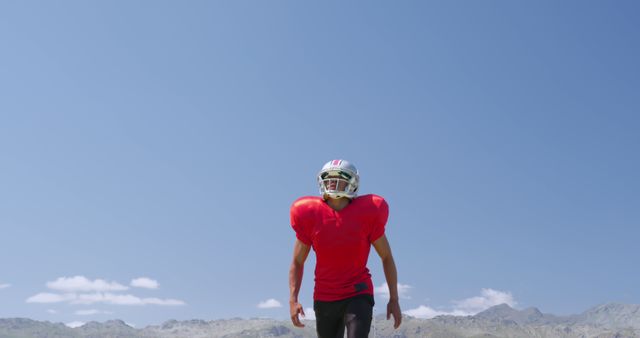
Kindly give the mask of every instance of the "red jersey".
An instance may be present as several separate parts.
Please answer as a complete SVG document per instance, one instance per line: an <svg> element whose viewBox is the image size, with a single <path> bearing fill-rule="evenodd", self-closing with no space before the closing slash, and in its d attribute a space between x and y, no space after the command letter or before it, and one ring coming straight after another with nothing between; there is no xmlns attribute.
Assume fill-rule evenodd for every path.
<svg viewBox="0 0 640 338"><path fill-rule="evenodd" d="M290 214L292 226L296 233L296 237L303 243L312 247L316 254L314 300L323 301L332 301L344 299L360 294L373 294L373 285L369 271L366 266L372 242L380 238L384 233L388 215L388 205L382 197L371 194L356 197L346 207L339 211L334 210L320 197L302 197L293 203Z"/></svg>

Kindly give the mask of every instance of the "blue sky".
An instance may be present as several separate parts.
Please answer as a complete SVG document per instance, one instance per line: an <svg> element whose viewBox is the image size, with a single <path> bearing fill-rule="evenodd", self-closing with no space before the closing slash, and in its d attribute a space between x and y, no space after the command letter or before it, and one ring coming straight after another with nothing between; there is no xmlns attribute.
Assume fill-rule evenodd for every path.
<svg viewBox="0 0 640 338"><path fill-rule="evenodd" d="M638 2L564 1L513 2L509 1L385 2L214 1L59 2L3 1L0 10L0 315L69 323L120 318L139 327L172 319L248 317L288 318L288 270L295 236L289 225L288 206L299 196L317 194L315 175L324 162L337 157L351 160L361 171L361 192L381 194L389 201L391 213L387 229L403 290L402 308L412 314L473 313L503 300L518 308L533 306L554 314L577 313L603 302L640 303L638 260L639 219L640 84ZM309 258L300 299L306 307L312 307L313 257ZM373 251L369 263L376 287L385 283L380 263ZM377 293L378 304L385 305L384 294Z"/></svg>

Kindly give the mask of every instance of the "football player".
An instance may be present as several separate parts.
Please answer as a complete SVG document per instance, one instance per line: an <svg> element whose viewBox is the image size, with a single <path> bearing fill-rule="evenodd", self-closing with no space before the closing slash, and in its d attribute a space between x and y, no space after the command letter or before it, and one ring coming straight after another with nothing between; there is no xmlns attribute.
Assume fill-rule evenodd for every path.
<svg viewBox="0 0 640 338"><path fill-rule="evenodd" d="M317 177L321 196L308 196L300 198L293 203L290 212L291 223L296 235L292 262L289 273L290 295L290 313L293 324L298 327L304 327L299 316L304 317L304 310L298 299L303 275L304 265L311 248L315 251L316 259L314 295L314 308L318 338L326 338L344 337L345 327L349 338L367 337L370 330L374 301L371 275L366 265L372 244L380 257L389 289L390 298L387 307L387 319L393 316L395 329L401 324L401 315L397 287L397 271L388 240L385 235L385 227L388 216L388 205L382 197L372 194L357 196L359 185L359 173L354 165L345 160L331 160L323 166Z"/></svg>

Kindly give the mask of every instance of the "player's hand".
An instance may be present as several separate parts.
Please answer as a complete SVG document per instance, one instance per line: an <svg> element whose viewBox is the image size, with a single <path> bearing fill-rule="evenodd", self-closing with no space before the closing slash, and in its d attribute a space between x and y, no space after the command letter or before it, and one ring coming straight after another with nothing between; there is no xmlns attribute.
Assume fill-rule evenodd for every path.
<svg viewBox="0 0 640 338"><path fill-rule="evenodd" d="M297 302L290 302L290 313L292 322L294 326L299 327L305 327L305 325L300 321L299 316L300 314L304 319L305 315L303 308L301 304Z"/></svg>
<svg viewBox="0 0 640 338"><path fill-rule="evenodd" d="M391 300L388 302L387 309L387 320L389 320L391 315L393 315L394 319L394 329L397 329L400 325L402 320L402 316L399 303L398 300Z"/></svg>

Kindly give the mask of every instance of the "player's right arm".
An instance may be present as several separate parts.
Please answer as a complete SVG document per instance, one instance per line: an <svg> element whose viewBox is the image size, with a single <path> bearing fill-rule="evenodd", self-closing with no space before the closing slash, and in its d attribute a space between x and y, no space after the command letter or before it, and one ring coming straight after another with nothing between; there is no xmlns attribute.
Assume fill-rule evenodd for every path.
<svg viewBox="0 0 640 338"><path fill-rule="evenodd" d="M290 269L289 274L290 298L289 305L290 303L290 313L293 324L297 327L302 327L306 326L299 320L299 315L305 316L302 305L298 302L298 298L303 276L304 264L310 251L310 247L298 239L296 239L294 246L293 258Z"/></svg>

